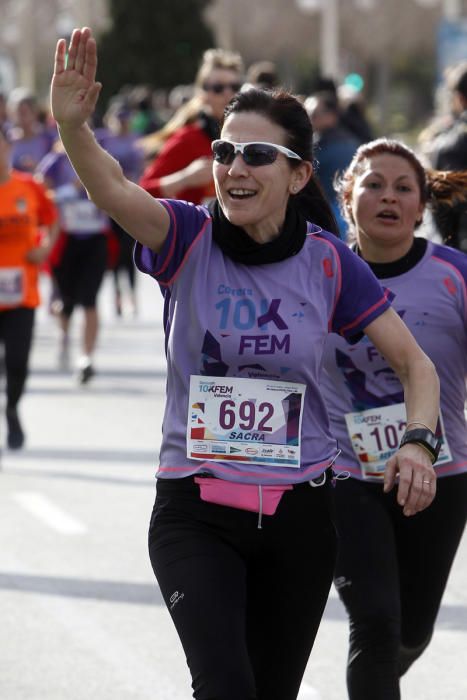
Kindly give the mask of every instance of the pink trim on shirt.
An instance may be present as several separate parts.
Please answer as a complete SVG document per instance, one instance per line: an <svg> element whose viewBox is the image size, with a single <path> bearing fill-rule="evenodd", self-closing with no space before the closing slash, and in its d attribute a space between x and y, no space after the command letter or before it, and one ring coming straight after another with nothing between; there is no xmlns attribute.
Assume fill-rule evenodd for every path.
<svg viewBox="0 0 467 700"><path fill-rule="evenodd" d="M462 473L467 471L467 461L462 462L450 462L438 467L435 464L435 473L440 477L450 476ZM367 481L370 483L379 483L375 480L364 479L359 465L355 466L346 465L339 463L336 461L333 466L333 470L340 473L347 472L353 477L357 478L362 481Z"/></svg>
<svg viewBox="0 0 467 700"><path fill-rule="evenodd" d="M451 263L443 259L436 256L437 255L431 255L432 259L446 266L456 275L460 282L463 291L464 303L464 315L467 315L467 290L465 281L460 271Z"/></svg>
<svg viewBox="0 0 467 700"><path fill-rule="evenodd" d="M254 472L240 471L231 469L217 462L207 463L201 463L199 468L193 467L193 465L189 465L181 467L173 466L160 466L157 473L158 477L168 473L176 473L181 475L186 471L189 475L198 473L203 465L207 465L214 474L221 474L233 476L240 478L264 478L282 479L286 484L294 483L291 479L292 473L288 474L279 474L275 471L267 470L262 468L261 474ZM308 468L297 470L296 471L301 477L305 476L307 478L301 480L306 480L311 475L315 478L321 474L332 462L332 457L328 460L312 465Z"/></svg>
<svg viewBox="0 0 467 700"><path fill-rule="evenodd" d="M383 298L381 299L375 304L364 312L355 320L351 323L343 327L339 330L339 334L343 335L347 330L351 329L360 324L360 322L377 309L382 305L388 301L389 292L386 288Z"/></svg>
<svg viewBox="0 0 467 700"><path fill-rule="evenodd" d="M165 282L157 280L161 286L169 286L174 283L184 267L193 248L197 243L204 232L207 225L211 222L211 218L207 218L204 223L200 230L196 235L196 236L187 250L180 265L176 271L171 279Z"/></svg>
<svg viewBox="0 0 467 700"><path fill-rule="evenodd" d="M467 462L450 462L439 467L434 467L436 474L441 477L454 475L458 474L463 473L467 470Z"/></svg>

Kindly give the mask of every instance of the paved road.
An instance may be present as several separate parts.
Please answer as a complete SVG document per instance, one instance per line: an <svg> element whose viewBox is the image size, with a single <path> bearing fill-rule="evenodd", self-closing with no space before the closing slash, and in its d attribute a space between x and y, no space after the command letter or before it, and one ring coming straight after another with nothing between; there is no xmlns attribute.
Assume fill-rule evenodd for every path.
<svg viewBox="0 0 467 700"><path fill-rule="evenodd" d="M147 523L154 496L153 474L158 452L165 383L160 295L149 279L139 277L140 312L137 318L115 319L108 280L101 300L104 320L97 362L98 375L89 387L78 388L74 375L56 370L57 336L52 319L40 311L33 357L33 372L21 408L28 437L27 448L18 453L4 451L1 461L0 486L0 699L10 700L190 700L190 683L183 655L152 574L146 551ZM446 595L434 641L403 684L403 697L408 700L465 700L467 696L467 542L465 538ZM342 607L333 590L303 684L300 700L345 700L344 677L347 627ZM78 317L72 330L76 339Z"/></svg>

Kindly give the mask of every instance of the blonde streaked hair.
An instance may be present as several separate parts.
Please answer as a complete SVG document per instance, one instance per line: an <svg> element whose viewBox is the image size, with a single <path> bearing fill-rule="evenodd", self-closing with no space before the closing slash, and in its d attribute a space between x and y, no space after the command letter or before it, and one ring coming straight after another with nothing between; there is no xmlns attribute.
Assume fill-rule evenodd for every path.
<svg viewBox="0 0 467 700"><path fill-rule="evenodd" d="M194 81L195 93L191 99L181 106L161 129L140 139L139 143L147 153L157 153L162 147L166 140L181 128L196 121L202 108L203 104L201 93L202 87L207 78L212 71L218 69L230 70L238 74L240 79L243 75L244 69L243 61L239 53L218 48L211 48L204 52Z"/></svg>

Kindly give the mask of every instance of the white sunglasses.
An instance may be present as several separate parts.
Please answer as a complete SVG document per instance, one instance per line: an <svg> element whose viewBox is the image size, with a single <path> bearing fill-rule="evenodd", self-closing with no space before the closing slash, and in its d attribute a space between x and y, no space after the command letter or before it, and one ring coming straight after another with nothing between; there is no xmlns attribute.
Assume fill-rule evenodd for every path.
<svg viewBox="0 0 467 700"><path fill-rule="evenodd" d="M239 152L241 154L246 164L253 167L271 164L276 160L279 153L283 153L286 157L301 160L303 159L293 151L283 146L267 142L251 142L241 143L226 141L228 140L219 139L212 142L212 149L215 161L224 165L231 165Z"/></svg>

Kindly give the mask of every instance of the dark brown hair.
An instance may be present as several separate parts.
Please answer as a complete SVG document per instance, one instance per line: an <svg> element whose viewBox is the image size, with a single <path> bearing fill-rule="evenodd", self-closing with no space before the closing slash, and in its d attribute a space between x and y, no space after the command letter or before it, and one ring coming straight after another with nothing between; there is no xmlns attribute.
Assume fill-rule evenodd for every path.
<svg viewBox="0 0 467 700"><path fill-rule="evenodd" d="M224 121L233 114L249 112L261 115L272 123L281 127L286 133L286 146L296 153L304 160L313 163L312 128L308 115L300 101L289 92L282 90L272 91L254 88L250 88L235 95L226 108L224 114ZM313 175L304 188L296 195L291 195L290 200L300 213L309 221L318 225L328 231L338 235L338 228L331 209L319 184ZM299 167L300 161L293 159L289 159L290 168Z"/></svg>

